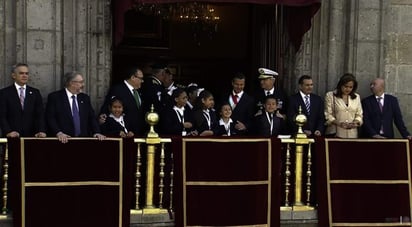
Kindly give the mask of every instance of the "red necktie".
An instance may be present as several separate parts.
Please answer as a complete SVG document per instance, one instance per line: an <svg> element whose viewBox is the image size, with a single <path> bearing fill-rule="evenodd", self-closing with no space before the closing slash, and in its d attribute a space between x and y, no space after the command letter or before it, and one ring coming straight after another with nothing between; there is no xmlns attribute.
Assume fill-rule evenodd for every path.
<svg viewBox="0 0 412 227"><path fill-rule="evenodd" d="M232 99L234 104L237 105L238 103L238 95L233 95L232 93Z"/></svg>

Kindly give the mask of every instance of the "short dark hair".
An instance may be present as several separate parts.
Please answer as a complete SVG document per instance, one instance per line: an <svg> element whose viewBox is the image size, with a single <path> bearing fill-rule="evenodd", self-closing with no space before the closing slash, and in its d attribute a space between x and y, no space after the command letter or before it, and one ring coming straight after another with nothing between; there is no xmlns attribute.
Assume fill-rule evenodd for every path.
<svg viewBox="0 0 412 227"><path fill-rule="evenodd" d="M28 64L24 63L18 63L14 64L11 68L11 72L14 73L15 73L16 68L23 66L28 68L29 67Z"/></svg>
<svg viewBox="0 0 412 227"><path fill-rule="evenodd" d="M276 102L277 104L278 102L278 100L276 96L272 95L267 95L264 100L264 104L265 103L270 99L274 99Z"/></svg>
<svg viewBox="0 0 412 227"><path fill-rule="evenodd" d="M311 76L307 75L303 75L299 78L298 82L300 85L304 83L302 82L305 80L310 80L313 78Z"/></svg>
<svg viewBox="0 0 412 227"><path fill-rule="evenodd" d="M133 66L129 66L124 69L123 73L122 73L125 80L129 79L139 71L140 71L144 72L139 68L141 67Z"/></svg>
<svg viewBox="0 0 412 227"><path fill-rule="evenodd" d="M232 83L235 79L244 80L246 79L245 75L241 72L238 72L236 73L235 74L233 78L232 79Z"/></svg>
<svg viewBox="0 0 412 227"><path fill-rule="evenodd" d="M178 97L184 92L186 92L185 90L181 88L176 88L178 89L173 90L172 95L173 100Z"/></svg>

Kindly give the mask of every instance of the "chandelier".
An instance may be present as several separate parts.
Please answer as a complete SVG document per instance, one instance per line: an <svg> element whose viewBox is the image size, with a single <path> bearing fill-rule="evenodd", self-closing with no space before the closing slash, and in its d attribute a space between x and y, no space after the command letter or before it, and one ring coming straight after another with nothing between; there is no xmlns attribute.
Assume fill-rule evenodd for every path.
<svg viewBox="0 0 412 227"><path fill-rule="evenodd" d="M137 11L142 13L146 15L152 15L159 16L166 20L176 21L176 22L189 24L192 30L194 40L200 45L200 36L201 36L206 34L211 40L218 29L218 25L220 21L220 17L216 14L215 9L212 5L202 2L183 2L181 3L153 4L147 3L136 3L134 7Z"/></svg>

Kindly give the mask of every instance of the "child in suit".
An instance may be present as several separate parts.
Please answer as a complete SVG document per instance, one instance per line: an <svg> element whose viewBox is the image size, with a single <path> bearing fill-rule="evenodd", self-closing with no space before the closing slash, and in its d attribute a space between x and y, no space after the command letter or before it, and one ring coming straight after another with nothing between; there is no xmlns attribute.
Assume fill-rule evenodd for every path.
<svg viewBox="0 0 412 227"><path fill-rule="evenodd" d="M262 113L256 116L255 117L255 124L254 122L255 130L255 134L259 136L276 136L282 133L285 127L284 126L284 119L277 115L277 99L276 97L272 95L268 95L265 99L263 106L264 109Z"/></svg>
<svg viewBox="0 0 412 227"><path fill-rule="evenodd" d="M119 136L123 138L129 138L134 136L134 133L128 130L126 126L127 126L127 122L125 122L125 120L123 110L123 102L118 98L114 96L110 101L109 106L109 112L110 112L109 116L106 120L102 125L100 125L102 133L105 135L110 136L115 136L115 137Z"/></svg>

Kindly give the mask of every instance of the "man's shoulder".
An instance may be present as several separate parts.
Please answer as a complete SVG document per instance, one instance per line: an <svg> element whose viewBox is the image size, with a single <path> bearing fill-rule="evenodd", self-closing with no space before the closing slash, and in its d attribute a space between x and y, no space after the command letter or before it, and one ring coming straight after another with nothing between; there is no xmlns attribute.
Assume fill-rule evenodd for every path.
<svg viewBox="0 0 412 227"><path fill-rule="evenodd" d="M362 99L362 102L369 102L373 100L373 101L377 101L376 100L374 95L370 95Z"/></svg>
<svg viewBox="0 0 412 227"><path fill-rule="evenodd" d="M65 92L64 89L59 90L53 91L47 96L51 97L54 97L60 95Z"/></svg>
<svg viewBox="0 0 412 227"><path fill-rule="evenodd" d="M36 88L31 86L27 86L27 91L35 92L36 93L40 93L40 90Z"/></svg>
<svg viewBox="0 0 412 227"><path fill-rule="evenodd" d="M127 86L124 81L122 81L120 82L115 84L110 88L110 92L124 92L129 91L129 88Z"/></svg>
<svg viewBox="0 0 412 227"><path fill-rule="evenodd" d="M0 88L0 92L7 93L5 92L14 91L12 90L16 91L16 89L14 85L10 85L10 86L5 87L1 89Z"/></svg>

